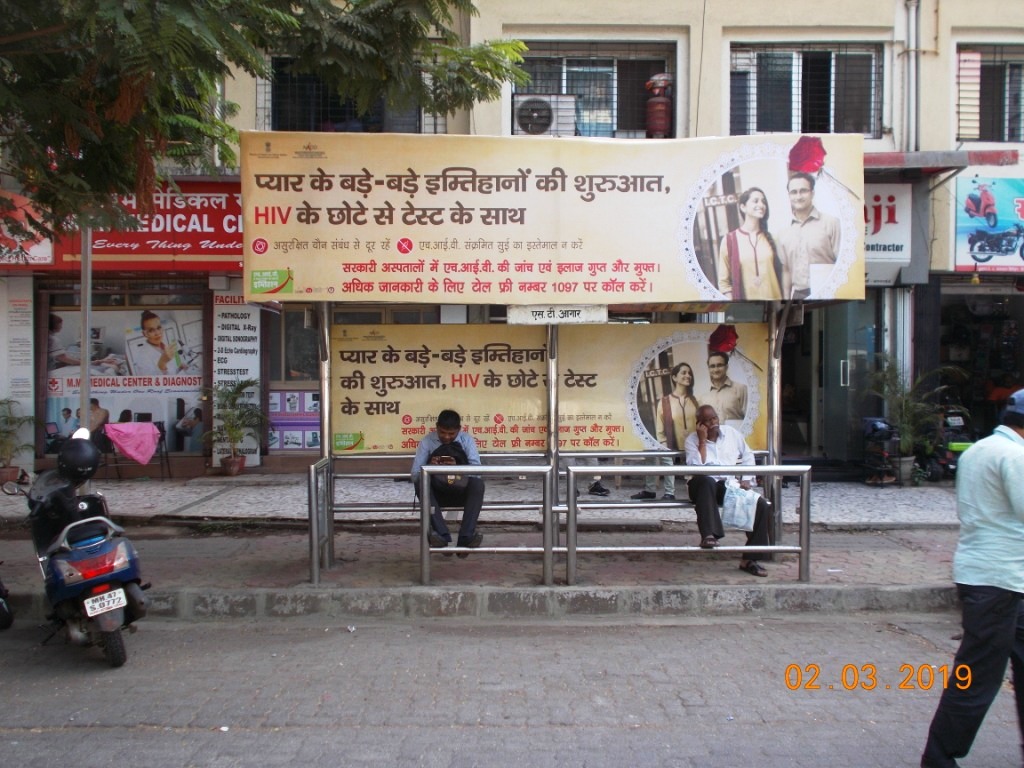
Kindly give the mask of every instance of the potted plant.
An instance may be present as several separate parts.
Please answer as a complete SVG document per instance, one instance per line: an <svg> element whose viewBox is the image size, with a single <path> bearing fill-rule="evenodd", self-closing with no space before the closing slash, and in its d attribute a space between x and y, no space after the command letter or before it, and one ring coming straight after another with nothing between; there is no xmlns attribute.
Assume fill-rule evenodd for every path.
<svg viewBox="0 0 1024 768"><path fill-rule="evenodd" d="M241 444L247 435L252 435L259 444L268 423L268 419L258 403L246 397L246 391L260 385L257 379L246 379L233 382L221 382L207 392L213 403L213 426L211 430L204 433L203 438L214 444L228 444L231 453L220 460L225 474L232 475L238 474L244 467L246 457L240 451Z"/></svg>
<svg viewBox="0 0 1024 768"><path fill-rule="evenodd" d="M13 464L15 457L19 454L26 451L34 451L34 447L31 443L23 442L21 434L24 427L35 424L36 418L31 415L20 415L21 404L18 400L11 398L2 398L0 402L0 482L17 481L23 470Z"/></svg>
<svg viewBox="0 0 1024 768"><path fill-rule="evenodd" d="M897 435L902 479L914 479L913 464L916 455L931 455L938 446L942 434L941 395L951 387L950 380L966 380L967 372L957 366L941 366L911 379L900 361L892 355L882 354L877 356L877 367L866 376L864 395L877 397L884 403L885 418L895 429Z"/></svg>

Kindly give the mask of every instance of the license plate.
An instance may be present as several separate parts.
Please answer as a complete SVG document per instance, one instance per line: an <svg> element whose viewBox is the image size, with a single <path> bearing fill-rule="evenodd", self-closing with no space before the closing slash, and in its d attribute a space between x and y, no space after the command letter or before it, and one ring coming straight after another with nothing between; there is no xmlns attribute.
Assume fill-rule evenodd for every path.
<svg viewBox="0 0 1024 768"><path fill-rule="evenodd" d="M947 426L953 426L960 427L964 426L964 418L961 416L951 415L946 418Z"/></svg>
<svg viewBox="0 0 1024 768"><path fill-rule="evenodd" d="M127 606L126 596L123 589L119 588L108 592L88 598L84 601L84 605L87 615L91 617Z"/></svg>

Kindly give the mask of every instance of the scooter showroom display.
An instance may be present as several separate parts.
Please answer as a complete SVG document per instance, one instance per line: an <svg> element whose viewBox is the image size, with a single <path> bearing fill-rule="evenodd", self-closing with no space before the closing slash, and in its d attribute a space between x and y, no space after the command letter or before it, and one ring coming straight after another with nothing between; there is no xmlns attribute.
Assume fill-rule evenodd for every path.
<svg viewBox="0 0 1024 768"><path fill-rule="evenodd" d="M998 225L997 204L991 188L995 182L984 183L972 179L972 183L977 189L971 192L965 201L964 210L970 218L980 218L985 220L987 226L994 229Z"/></svg>
<svg viewBox="0 0 1024 768"><path fill-rule="evenodd" d="M53 632L44 642L61 635L67 643L88 647L97 646L112 667L121 667L127 659L122 628L134 631L134 622L146 616L147 604L143 591L150 585L143 585L136 550L122 528L109 519L106 501L100 493L80 493L81 486L96 474L102 456L84 428L76 431L58 452L57 468L41 472L27 491L10 481L2 486L6 495L26 495L33 542L44 585Z"/></svg>

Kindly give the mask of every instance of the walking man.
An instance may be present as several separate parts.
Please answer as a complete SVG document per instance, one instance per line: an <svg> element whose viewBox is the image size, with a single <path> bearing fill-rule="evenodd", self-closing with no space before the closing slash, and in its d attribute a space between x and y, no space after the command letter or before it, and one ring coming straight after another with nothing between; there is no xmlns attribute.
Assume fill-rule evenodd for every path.
<svg viewBox="0 0 1024 768"><path fill-rule="evenodd" d="M1008 661L1012 666L1019 727L1024 737L1024 554L1024 440L1024 388L1009 397L999 425L991 435L973 445L960 456L957 472L957 509L960 522L959 540L953 563L953 576L962 606L963 639L955 656L954 671L966 670L959 678L954 675L944 690L930 727L921 763L922 768L951 768L957 766L956 758L966 757L983 721L1002 684Z"/></svg>

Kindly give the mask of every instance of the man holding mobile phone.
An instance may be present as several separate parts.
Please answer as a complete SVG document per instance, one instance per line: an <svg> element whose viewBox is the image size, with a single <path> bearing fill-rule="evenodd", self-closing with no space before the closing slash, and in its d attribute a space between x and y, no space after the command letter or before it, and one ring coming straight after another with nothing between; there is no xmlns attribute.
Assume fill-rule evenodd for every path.
<svg viewBox="0 0 1024 768"><path fill-rule="evenodd" d="M442 511L444 506L461 506L463 510L457 542L457 547L476 548L481 545L484 536L475 530L482 506L485 487L482 477L471 475L466 478L468 482L448 485L441 483L430 485L432 512L430 520L431 528L428 537L431 547L446 548L451 541L451 536ZM420 485L420 470L425 464L442 465L480 465L481 461L476 441L469 432L462 429L460 413L446 408L438 416L435 430L424 436L418 446L411 470L411 478L418 497ZM459 553L459 557L467 557L465 553Z"/></svg>

